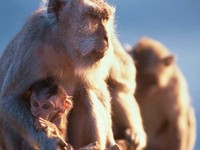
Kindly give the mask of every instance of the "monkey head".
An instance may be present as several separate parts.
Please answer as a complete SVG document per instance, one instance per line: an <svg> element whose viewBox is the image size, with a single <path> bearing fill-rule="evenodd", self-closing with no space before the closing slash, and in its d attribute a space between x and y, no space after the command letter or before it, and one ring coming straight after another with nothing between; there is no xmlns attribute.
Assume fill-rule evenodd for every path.
<svg viewBox="0 0 200 150"><path fill-rule="evenodd" d="M172 76L174 63L174 56L171 54L169 52L162 44L154 40L147 38L142 38L136 45L130 53L132 56L134 60L136 66L137 72L136 79L138 86L146 87L150 87L155 86L164 87L168 84L169 80Z"/></svg>
<svg viewBox="0 0 200 150"><path fill-rule="evenodd" d="M71 96L51 95L50 97L44 92L43 94L43 91L40 95L36 95L36 94L37 93L33 92L30 97L31 112L34 117L38 118L40 117L47 120L51 120L58 112L63 112L68 111L71 109L72 105L72 98Z"/></svg>
<svg viewBox="0 0 200 150"><path fill-rule="evenodd" d="M102 0L50 0L48 7L48 15L53 15L56 19L57 24L59 32L61 39L65 47L69 52L73 59L77 59L79 62L83 59L87 61L89 59L92 63L92 60L97 61L104 57L107 52L112 50L110 39L113 28L113 17L114 9Z"/></svg>

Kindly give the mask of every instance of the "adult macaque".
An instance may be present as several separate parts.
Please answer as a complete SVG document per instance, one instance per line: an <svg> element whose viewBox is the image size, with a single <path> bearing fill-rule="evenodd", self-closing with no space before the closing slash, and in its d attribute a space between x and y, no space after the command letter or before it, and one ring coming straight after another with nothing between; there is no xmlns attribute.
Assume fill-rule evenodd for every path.
<svg viewBox="0 0 200 150"><path fill-rule="evenodd" d="M67 117L66 117L72 107L72 97L67 94L66 92L60 85L56 84L52 78L49 78L38 81L32 85L28 92L31 92L29 99L30 99L30 109L32 114L35 118L35 126L37 130L42 129L44 130L49 138L57 138L59 144L62 149L69 147L65 140L66 139Z"/></svg>
<svg viewBox="0 0 200 150"><path fill-rule="evenodd" d="M28 20L21 30L10 43L4 51L0 61L0 73L1 93L0 108L16 120L25 131L27 136L32 138L37 142L40 149L58 149L58 144L55 138L50 138L41 131L37 131L34 127L34 118L26 105L21 99L20 95L24 92L36 81L50 76L56 79L60 85L62 85L68 94L74 97L74 106L69 117L69 129L68 141L76 149L97 141L100 149L112 148L116 149L115 141L113 136L111 114L111 99L109 91L107 87L109 85L113 99L114 106L113 110L117 113L119 126L119 135L124 134L126 129L129 131L126 137L132 143L138 147L144 147L146 141L140 116L137 106L133 99L134 86L134 81L130 78L126 78L126 73L118 68L119 66L134 66L131 60L122 49L116 37L113 26L114 18L114 9L102 0L50 0L47 7L43 7L36 11ZM10 142L7 149L13 149L17 150L20 144L27 139L20 135L22 134L14 129L16 127L9 123L9 120L5 120L7 137L5 140ZM130 69L129 75L134 76L134 69ZM25 145L19 149L26 149ZM112 87L112 85L117 85L117 87ZM128 58L122 58L123 55ZM33 142L27 142L28 145Z"/></svg>
<svg viewBox="0 0 200 150"><path fill-rule="evenodd" d="M137 71L136 80L137 85L135 95L140 107L148 140L147 145L147 150L192 150L194 146L195 138L195 120L194 111L190 104L190 100L185 80L182 74L176 64L174 56L170 54L169 50L157 41L147 38L142 38L135 46L130 53L135 61Z"/></svg>

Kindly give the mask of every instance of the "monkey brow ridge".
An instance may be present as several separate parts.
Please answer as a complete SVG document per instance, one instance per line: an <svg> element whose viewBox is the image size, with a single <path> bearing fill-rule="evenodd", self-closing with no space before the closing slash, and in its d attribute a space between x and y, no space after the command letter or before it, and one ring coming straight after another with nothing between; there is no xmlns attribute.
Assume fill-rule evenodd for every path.
<svg viewBox="0 0 200 150"><path fill-rule="evenodd" d="M99 18L109 18L112 14L113 16L114 11L115 10L106 3L102 2L96 2L90 1L90 3L85 3L84 6L83 13L87 15L94 15L98 17Z"/></svg>

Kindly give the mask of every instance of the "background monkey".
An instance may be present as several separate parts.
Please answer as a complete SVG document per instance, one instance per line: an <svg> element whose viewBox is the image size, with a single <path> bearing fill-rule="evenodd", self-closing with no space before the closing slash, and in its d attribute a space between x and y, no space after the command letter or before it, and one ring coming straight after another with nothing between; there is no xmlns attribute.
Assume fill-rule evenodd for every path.
<svg viewBox="0 0 200 150"><path fill-rule="evenodd" d="M59 85L55 83L55 82L52 78L48 78L43 80L38 81L31 86L30 103L31 108L30 109L32 114L35 118L35 125L36 129L42 129L47 133L48 137L52 138L53 137L58 138L60 146L67 149L68 145L65 141L66 137L67 119L66 117L72 107L72 97L68 95L64 89Z"/></svg>
<svg viewBox="0 0 200 150"><path fill-rule="evenodd" d="M144 147L146 142L146 136L142 124L139 111L133 96L135 85L134 79L129 77L135 75L134 65L130 57L123 51L115 34L114 27L114 9L102 0L50 0L47 7L43 7L37 10L27 21L21 30L9 44L4 51L0 60L0 86L1 93L0 108L13 118L24 128L26 135L37 141L40 149L46 149L53 150L57 148L57 140L49 138L44 134L34 128L34 118L31 114L29 109L19 96L35 82L50 76L55 78L58 82L58 84L62 85L69 95L73 95L74 99L74 106L69 117L68 141L76 150L95 141L99 142L99 149L103 149L115 147L115 141L113 136L111 114L111 98L110 93L113 97L113 109L118 117L115 118L117 135L124 135L125 131L129 129L128 139L139 147ZM6 129L6 141L11 141L7 148L17 150L20 143L27 140L11 126L13 125L6 121L5 131ZM118 66L131 67L128 74L118 68ZM25 146L20 149L27 149Z"/></svg>
<svg viewBox="0 0 200 150"><path fill-rule="evenodd" d="M194 146L196 133L195 132L195 118L193 109L191 105L186 83L184 78L182 74L176 64L174 56L170 54L169 50L160 43L152 39L146 38L142 38L131 51L130 54L133 58L135 62L137 71L136 80L137 85L135 95L141 109L144 125L148 138L147 146L146 150L192 150Z"/></svg>

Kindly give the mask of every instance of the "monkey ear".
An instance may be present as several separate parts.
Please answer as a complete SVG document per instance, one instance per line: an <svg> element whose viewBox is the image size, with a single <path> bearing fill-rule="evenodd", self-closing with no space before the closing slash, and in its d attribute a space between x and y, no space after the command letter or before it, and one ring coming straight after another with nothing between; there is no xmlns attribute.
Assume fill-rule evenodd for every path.
<svg viewBox="0 0 200 150"><path fill-rule="evenodd" d="M58 15L59 11L62 9L65 4L65 0L49 0L47 11L48 15L49 13L53 13L57 15Z"/></svg>
<svg viewBox="0 0 200 150"><path fill-rule="evenodd" d="M72 98L74 97L70 96L67 96L64 102L64 108L66 109L70 109L71 108L73 104L72 103Z"/></svg>
<svg viewBox="0 0 200 150"><path fill-rule="evenodd" d="M172 64L173 62L174 64L175 58L173 55L170 55L162 59L162 63L163 62L165 66L168 66Z"/></svg>

